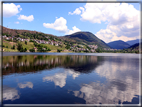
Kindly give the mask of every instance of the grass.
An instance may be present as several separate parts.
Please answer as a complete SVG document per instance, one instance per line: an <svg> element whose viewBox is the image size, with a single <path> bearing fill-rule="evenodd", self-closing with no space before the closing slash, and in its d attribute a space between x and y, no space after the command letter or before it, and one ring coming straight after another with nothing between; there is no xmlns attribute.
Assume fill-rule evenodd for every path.
<svg viewBox="0 0 142 107"><path fill-rule="evenodd" d="M3 47L4 51L7 52L18 52L16 44L17 46L17 43L15 42L11 42L4 40L3 39L3 44L5 47ZM64 45L63 46L62 48L61 47L48 44L44 44L42 45L46 46L52 50L48 52L57 52L57 49L62 49L63 50L62 53L63 51L64 53L64 49L66 53L67 51ZM26 42L19 42L22 44L23 48L27 48L27 50L31 49L35 47L33 43L34 42L27 42L27 46L25 43ZM15 49L11 49L11 48L14 44L15 45ZM7 45L8 47L7 49L6 47Z"/></svg>
<svg viewBox="0 0 142 107"><path fill-rule="evenodd" d="M6 52L18 52L18 50L16 49L4 48L2 49Z"/></svg>
<svg viewBox="0 0 142 107"><path fill-rule="evenodd" d="M23 48L27 48L27 50L31 49L35 47L33 43L34 42L27 42L27 46L25 43L26 42L21 42L21 43L23 46Z"/></svg>

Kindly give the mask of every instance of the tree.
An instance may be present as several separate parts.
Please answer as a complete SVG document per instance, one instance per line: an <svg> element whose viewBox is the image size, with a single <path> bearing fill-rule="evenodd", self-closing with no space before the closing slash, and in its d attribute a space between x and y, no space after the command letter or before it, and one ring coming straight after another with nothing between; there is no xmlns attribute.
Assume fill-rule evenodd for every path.
<svg viewBox="0 0 142 107"><path fill-rule="evenodd" d="M51 51L50 47L49 49L48 47L47 51Z"/></svg>
<svg viewBox="0 0 142 107"><path fill-rule="evenodd" d="M97 48L96 51L97 52L99 53L102 52L100 48Z"/></svg>
<svg viewBox="0 0 142 107"><path fill-rule="evenodd" d="M87 45L86 44L86 49L87 47L90 51L92 49Z"/></svg>
<svg viewBox="0 0 142 107"><path fill-rule="evenodd" d="M35 49L29 49L30 52L35 52Z"/></svg>
<svg viewBox="0 0 142 107"><path fill-rule="evenodd" d="M23 49L23 52L26 52L27 50L27 48Z"/></svg>
<svg viewBox="0 0 142 107"><path fill-rule="evenodd" d="M61 49L57 49L57 52L61 52L63 50Z"/></svg>
<svg viewBox="0 0 142 107"><path fill-rule="evenodd" d="M27 45L27 41L25 41L26 46Z"/></svg>
<svg viewBox="0 0 142 107"><path fill-rule="evenodd" d="M11 48L11 49L15 49L15 45L14 44Z"/></svg>
<svg viewBox="0 0 142 107"><path fill-rule="evenodd" d="M70 49L70 45L66 44L68 45L64 48L69 49Z"/></svg>
<svg viewBox="0 0 142 107"><path fill-rule="evenodd" d="M23 47L21 43L18 43L17 46L17 50L21 52L23 52Z"/></svg>

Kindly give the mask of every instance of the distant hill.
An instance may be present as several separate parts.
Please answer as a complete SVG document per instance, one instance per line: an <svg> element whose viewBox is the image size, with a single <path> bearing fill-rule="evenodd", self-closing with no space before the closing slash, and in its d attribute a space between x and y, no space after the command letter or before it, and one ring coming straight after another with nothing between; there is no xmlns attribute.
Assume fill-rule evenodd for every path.
<svg viewBox="0 0 142 107"><path fill-rule="evenodd" d="M121 40L119 40L117 41L109 42L108 44L111 48L116 49L125 49L131 46L127 43Z"/></svg>
<svg viewBox="0 0 142 107"><path fill-rule="evenodd" d="M55 36L51 34L45 34L41 32L35 31L26 30L16 29L12 29L4 27L2 27L2 32L3 36L5 34L7 34L11 36L16 36L20 34L21 35L25 35L25 36L29 34L33 35L36 34L43 34L45 36ZM0 25L0 27L1 27L1 26Z"/></svg>
<svg viewBox="0 0 142 107"><path fill-rule="evenodd" d="M127 48L131 49L129 48L134 49L139 49L140 44L138 43L137 43L133 45ZM142 46L142 42L141 45ZM141 48L142 48L142 47L141 47Z"/></svg>
<svg viewBox="0 0 142 107"><path fill-rule="evenodd" d="M137 40L132 40L125 42L128 43L130 46L135 44L138 43L139 43L139 39L135 39Z"/></svg>
<svg viewBox="0 0 142 107"><path fill-rule="evenodd" d="M67 39L65 40L70 39L75 42L82 43L90 44L90 45L94 44L100 46L98 47L106 48L110 48L106 43L98 38L93 34L90 32L78 32L74 33L70 35L66 35L63 37L61 38Z"/></svg>

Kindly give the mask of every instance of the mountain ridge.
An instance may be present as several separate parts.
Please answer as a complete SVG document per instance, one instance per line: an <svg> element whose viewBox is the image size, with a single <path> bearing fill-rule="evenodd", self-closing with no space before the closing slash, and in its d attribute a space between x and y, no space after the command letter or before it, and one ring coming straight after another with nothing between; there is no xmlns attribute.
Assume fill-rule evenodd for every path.
<svg viewBox="0 0 142 107"><path fill-rule="evenodd" d="M118 41L113 41L108 43L109 46L114 49L125 49L131 46L127 43L121 40L116 40Z"/></svg>
<svg viewBox="0 0 142 107"><path fill-rule="evenodd" d="M128 44L132 46L133 45L137 43L139 43L140 39L136 39L134 40L126 41Z"/></svg>
<svg viewBox="0 0 142 107"><path fill-rule="evenodd" d="M75 40L78 42L82 42L86 43L90 45L95 44L101 47L106 48L110 48L104 41L96 37L93 33L84 31L79 31L81 32L77 32L69 35L66 35L63 37Z"/></svg>

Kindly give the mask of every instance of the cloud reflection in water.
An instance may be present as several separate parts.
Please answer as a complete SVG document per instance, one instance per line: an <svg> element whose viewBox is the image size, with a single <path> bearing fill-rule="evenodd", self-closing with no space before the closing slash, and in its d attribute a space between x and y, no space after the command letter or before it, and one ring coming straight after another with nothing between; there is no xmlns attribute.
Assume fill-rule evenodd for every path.
<svg viewBox="0 0 142 107"><path fill-rule="evenodd" d="M106 83L94 82L92 82L88 84L83 84L80 89L81 90L76 90L72 91L76 97L82 98L87 101L85 102L88 104L100 104L98 103L107 104L118 104L121 100L121 103L126 102L132 102L132 101L135 96L136 95L140 95L139 90L139 63L134 60L128 60L130 59L124 60L126 59L120 59L116 61L114 57L114 60L108 59L100 66L99 66L93 71L96 72L100 77L104 77L107 79Z"/></svg>
<svg viewBox="0 0 142 107"><path fill-rule="evenodd" d="M26 88L27 87L32 89L33 87L33 83L31 82L27 82L23 84L22 83L18 83L19 88Z"/></svg>
<svg viewBox="0 0 142 107"><path fill-rule="evenodd" d="M18 95L18 90L17 90L14 88L9 87L7 86L3 86L3 100L12 100L12 101L20 98L19 93Z"/></svg>
<svg viewBox="0 0 142 107"><path fill-rule="evenodd" d="M65 86L66 82L66 79L68 75L72 75L73 79L74 79L80 75L80 73L76 72L72 71L74 70L69 69L65 69L65 71L63 72L55 73L55 74L51 76L47 76L43 77L43 81L45 82L46 81L53 81L56 86L60 86L61 88Z"/></svg>

